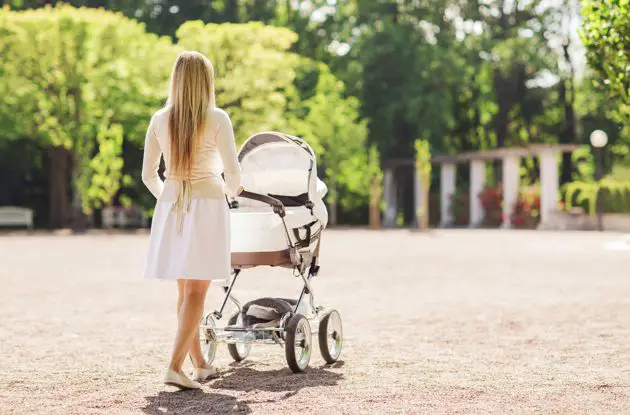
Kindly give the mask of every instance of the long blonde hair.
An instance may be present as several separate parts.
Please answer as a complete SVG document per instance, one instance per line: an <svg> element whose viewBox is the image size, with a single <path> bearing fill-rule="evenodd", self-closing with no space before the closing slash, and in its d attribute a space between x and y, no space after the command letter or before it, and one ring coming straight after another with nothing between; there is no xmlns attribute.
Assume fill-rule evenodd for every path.
<svg viewBox="0 0 630 415"><path fill-rule="evenodd" d="M185 178L190 177L194 160L195 150L199 142L199 138L205 127L208 110L215 107L214 88L214 71L212 65L208 59L200 53L192 51L184 51L176 59L171 76L170 94L167 103L170 108L169 121L168 125L170 138L170 173L178 177Z"/></svg>

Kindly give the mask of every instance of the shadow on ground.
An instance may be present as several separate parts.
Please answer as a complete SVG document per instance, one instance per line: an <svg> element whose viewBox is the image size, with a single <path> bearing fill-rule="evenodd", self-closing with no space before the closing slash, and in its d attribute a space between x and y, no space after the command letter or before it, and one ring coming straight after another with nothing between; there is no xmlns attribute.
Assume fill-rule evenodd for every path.
<svg viewBox="0 0 630 415"><path fill-rule="evenodd" d="M305 388L327 386L336 386L339 381L343 379L343 374L334 372L327 370L330 366L325 366L320 368L310 368L304 373L296 374L287 368L276 370L261 371L250 367L239 367L226 373L222 378L212 383L213 388L246 392L257 390L271 392L289 392L287 397L295 394L300 390ZM343 366L343 362L339 361L333 367L338 368Z"/></svg>
<svg viewBox="0 0 630 415"><path fill-rule="evenodd" d="M219 379L209 383L211 389L242 392L259 391L282 393L277 399L270 399L266 402L273 402L286 399L296 395L301 389L315 387L329 387L336 386L343 377L342 373L336 373L326 369L333 368L340 368L345 364L342 360L333 365L319 368L309 368L307 372L300 374L295 374L288 369L264 371L254 369L245 365L234 366ZM142 410L146 414L154 415L171 414L216 414L231 413L247 414L252 413L248 400L238 400L236 396L211 392L207 392L205 388L201 390L185 391L161 391L156 396L146 396L147 404Z"/></svg>
<svg viewBox="0 0 630 415"><path fill-rule="evenodd" d="M188 414L192 415L205 414L220 414L231 413L248 414L252 412L246 402L238 401L236 397L227 395L209 392L202 390L174 391L162 391L154 396L146 396L147 404L141 410L146 414L154 415L173 414Z"/></svg>

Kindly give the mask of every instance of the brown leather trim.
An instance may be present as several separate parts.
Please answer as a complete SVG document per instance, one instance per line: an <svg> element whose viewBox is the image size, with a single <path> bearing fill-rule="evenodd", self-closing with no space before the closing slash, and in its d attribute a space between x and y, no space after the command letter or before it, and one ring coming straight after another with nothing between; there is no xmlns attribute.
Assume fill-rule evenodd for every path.
<svg viewBox="0 0 630 415"><path fill-rule="evenodd" d="M244 266L248 266L267 265L271 266L292 265L288 249L283 251L263 252L237 252L231 254L231 259L232 267L236 268Z"/></svg>

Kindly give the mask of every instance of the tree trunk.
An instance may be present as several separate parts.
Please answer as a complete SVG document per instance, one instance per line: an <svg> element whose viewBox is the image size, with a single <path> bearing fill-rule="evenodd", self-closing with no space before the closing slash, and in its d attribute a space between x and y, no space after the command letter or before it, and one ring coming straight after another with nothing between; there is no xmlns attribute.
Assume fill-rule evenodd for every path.
<svg viewBox="0 0 630 415"><path fill-rule="evenodd" d="M578 142L576 127L574 104L575 97L574 76L574 68L568 51L569 43L563 44L564 57L570 67L570 71L569 78L561 80L560 87L560 98L564 106L565 128L563 133L560 137L561 144L573 144ZM564 153L562 157L562 166L560 180L561 185L572 180L573 164L571 153Z"/></svg>
<svg viewBox="0 0 630 415"><path fill-rule="evenodd" d="M49 168L49 223L51 228L60 228L65 226L68 215L68 186L69 160L69 151L62 147L50 147L49 152L49 157L50 161Z"/></svg>
<svg viewBox="0 0 630 415"><path fill-rule="evenodd" d="M560 84L559 93L564 109L564 113L565 121L564 130L560 136L560 144L576 143L575 119L573 106L567 93L566 80L562 80ZM562 165L560 183L563 184L571 181L571 179L573 168L571 153L564 153L562 157Z"/></svg>
<svg viewBox="0 0 630 415"><path fill-rule="evenodd" d="M496 101L498 109L494 122L494 129L496 137L496 144L497 148L502 148L506 145L509 121L510 105L508 89L509 89L508 81L496 68L494 75L494 89L496 96ZM496 182L501 183L503 176L501 159L493 160L493 170L494 168Z"/></svg>
<svg viewBox="0 0 630 415"><path fill-rule="evenodd" d="M83 211L82 204L82 200L81 195L79 190L76 186L76 177L72 179L73 185L72 212L72 230L75 234L79 233L83 233L87 231L88 225L88 218ZM72 165L72 170L76 175L76 166Z"/></svg>
<svg viewBox="0 0 630 415"><path fill-rule="evenodd" d="M379 229L381 226L381 211L380 209L382 197L382 186L379 182L378 178L375 175L371 180L370 192L369 213L369 227L373 229Z"/></svg>

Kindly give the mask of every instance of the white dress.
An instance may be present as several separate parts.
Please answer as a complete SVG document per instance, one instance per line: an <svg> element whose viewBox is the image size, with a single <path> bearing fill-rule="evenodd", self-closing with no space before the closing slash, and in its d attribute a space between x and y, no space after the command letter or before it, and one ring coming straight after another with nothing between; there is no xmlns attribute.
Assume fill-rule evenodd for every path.
<svg viewBox="0 0 630 415"><path fill-rule="evenodd" d="M231 121L225 112L216 108L208 111L207 124L202 135L190 178L183 180L171 176L168 168L170 159L168 126L169 108L167 107L153 114L146 136L142 174L143 182L157 199L152 222L144 277L169 280L182 279L209 280L226 278L230 271L230 218L225 193L233 195L240 184L240 173ZM164 182L159 178L158 171L161 155L167 167ZM225 181L220 176L224 173Z"/></svg>

